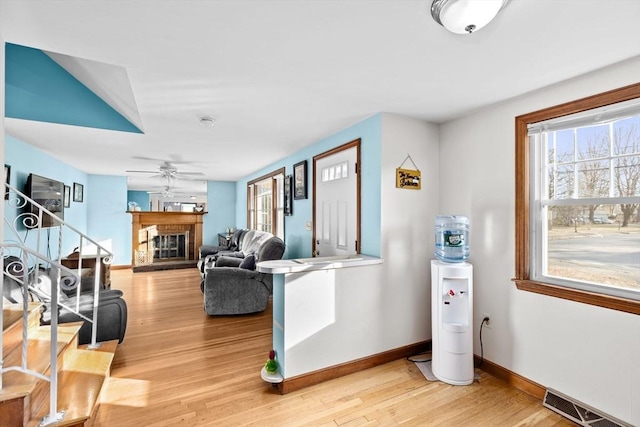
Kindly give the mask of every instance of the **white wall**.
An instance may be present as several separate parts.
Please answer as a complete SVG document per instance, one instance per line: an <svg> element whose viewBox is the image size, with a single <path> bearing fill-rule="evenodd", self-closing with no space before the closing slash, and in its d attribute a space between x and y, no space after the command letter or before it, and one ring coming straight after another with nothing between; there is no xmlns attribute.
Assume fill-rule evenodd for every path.
<svg viewBox="0 0 640 427"><path fill-rule="evenodd" d="M515 270L515 165L514 120L516 116L634 83L640 81L640 56L624 62L517 98L442 125L440 129L440 204L442 213L469 215L471 223L471 253L469 261L474 265L475 354L480 354L478 331L483 312L491 315L492 329L482 329L485 358L540 384L554 389L634 425L640 425L640 316L517 290L511 279Z"/></svg>
<svg viewBox="0 0 640 427"><path fill-rule="evenodd" d="M438 126L408 117L384 113L381 122L381 252L382 264L365 267L286 275L285 284L274 283L274 346L281 354L285 348L284 373L285 378L358 359L431 339L430 278L430 261L433 257L434 239L433 223L438 212L439 184ZM422 190L399 189L395 187L396 168L401 166L408 154L421 172ZM284 340L278 336L278 322L285 324ZM281 289L285 295L286 304L279 304ZM311 322L300 322L300 318L313 318ZM413 165L408 161L403 168L413 169ZM368 197L365 191L361 198Z"/></svg>
<svg viewBox="0 0 640 427"><path fill-rule="evenodd" d="M383 260L380 288L384 309L388 315L387 320L380 330L388 349L402 346L431 338L430 298L430 261L433 257L434 247L434 220L438 213L439 187L439 142L438 126L408 117L385 113L382 117L381 190L381 256ZM396 168L400 167L408 154L421 172L422 184L421 190L400 189L395 186ZM407 169L414 169L409 160L403 167Z"/></svg>

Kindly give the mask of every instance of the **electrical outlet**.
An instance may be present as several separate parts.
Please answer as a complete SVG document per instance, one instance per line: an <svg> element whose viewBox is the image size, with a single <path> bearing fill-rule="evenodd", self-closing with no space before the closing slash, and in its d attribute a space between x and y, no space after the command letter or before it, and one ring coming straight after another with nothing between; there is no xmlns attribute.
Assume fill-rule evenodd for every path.
<svg viewBox="0 0 640 427"><path fill-rule="evenodd" d="M491 315L487 313L484 313L482 319L483 321L486 317L488 319L484 324L485 327L490 328L491 328L492 325L491 320Z"/></svg>

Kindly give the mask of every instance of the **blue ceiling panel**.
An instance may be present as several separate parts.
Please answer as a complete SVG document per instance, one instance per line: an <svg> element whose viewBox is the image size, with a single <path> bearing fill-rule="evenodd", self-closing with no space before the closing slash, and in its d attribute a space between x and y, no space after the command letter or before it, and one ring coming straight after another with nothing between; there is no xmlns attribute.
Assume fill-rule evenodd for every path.
<svg viewBox="0 0 640 427"><path fill-rule="evenodd" d="M95 128L136 133L144 133L90 90L42 51L38 49L7 43L6 47L5 94L5 117Z"/></svg>

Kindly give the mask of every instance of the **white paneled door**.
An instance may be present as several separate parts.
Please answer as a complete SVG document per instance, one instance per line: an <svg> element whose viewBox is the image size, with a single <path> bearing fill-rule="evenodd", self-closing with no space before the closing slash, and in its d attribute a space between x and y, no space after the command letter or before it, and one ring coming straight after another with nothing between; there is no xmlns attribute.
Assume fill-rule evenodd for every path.
<svg viewBox="0 0 640 427"><path fill-rule="evenodd" d="M348 255L357 253L358 223L358 180L357 173L358 147L356 145L346 149L338 151L329 155L316 158L314 162L315 202L315 256L325 256Z"/></svg>

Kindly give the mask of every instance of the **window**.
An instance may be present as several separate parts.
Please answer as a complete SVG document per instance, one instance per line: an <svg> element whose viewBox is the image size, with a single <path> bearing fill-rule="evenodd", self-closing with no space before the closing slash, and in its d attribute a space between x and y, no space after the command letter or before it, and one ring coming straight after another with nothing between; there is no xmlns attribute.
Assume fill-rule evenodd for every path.
<svg viewBox="0 0 640 427"><path fill-rule="evenodd" d="M640 83L602 94L528 114L516 118L516 276L514 280L520 289L633 313L640 314Z"/></svg>
<svg viewBox="0 0 640 427"><path fill-rule="evenodd" d="M247 185L247 228L269 232L284 240L284 167L271 173L251 181Z"/></svg>

